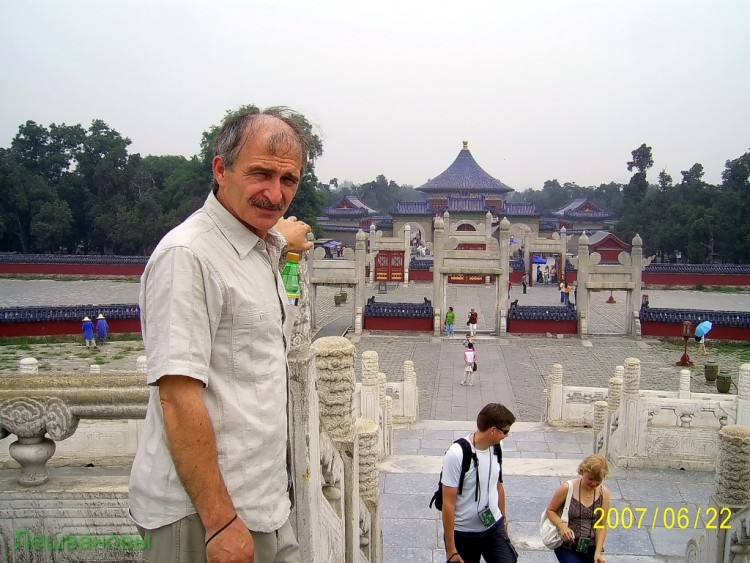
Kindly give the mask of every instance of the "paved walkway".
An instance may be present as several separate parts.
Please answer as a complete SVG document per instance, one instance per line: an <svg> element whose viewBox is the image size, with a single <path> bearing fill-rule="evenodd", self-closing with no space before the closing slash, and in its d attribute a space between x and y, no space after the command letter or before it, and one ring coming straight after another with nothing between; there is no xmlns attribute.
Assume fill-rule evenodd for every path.
<svg viewBox="0 0 750 563"><path fill-rule="evenodd" d="M714 474L674 470L615 469L605 483L612 495L612 523L624 513L626 522L609 530L605 553L608 563L630 563L660 561L683 561L687 542L705 528L707 503L714 489ZM384 563L441 563L446 562L439 511L427 507L437 485L443 454L453 440L466 435L476 428L473 423L449 421L421 421L410 428L396 431L395 454L381 464L381 514L385 547ZM556 562L554 554L543 546L538 534L539 519L555 489L566 480L576 477L576 466L591 450L592 436L590 431L550 429L541 424L516 422L505 441L503 470L511 541L519 552L519 563ZM688 517L688 524L683 518L678 525L669 508ZM630 523L629 510L635 515Z"/></svg>

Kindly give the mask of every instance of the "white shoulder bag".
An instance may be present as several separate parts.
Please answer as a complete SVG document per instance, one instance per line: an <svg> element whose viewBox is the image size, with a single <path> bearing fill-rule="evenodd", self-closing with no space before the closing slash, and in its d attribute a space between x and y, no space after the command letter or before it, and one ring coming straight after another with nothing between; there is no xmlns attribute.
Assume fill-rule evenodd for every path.
<svg viewBox="0 0 750 563"><path fill-rule="evenodd" d="M562 535L558 529L547 516L546 508L542 513L540 521L540 526L539 530L542 541L547 548L551 549L555 549L561 546L563 541ZM568 488L567 497L561 515L562 521L567 524L569 520L568 513L573 491L573 485L572 480L567 481Z"/></svg>

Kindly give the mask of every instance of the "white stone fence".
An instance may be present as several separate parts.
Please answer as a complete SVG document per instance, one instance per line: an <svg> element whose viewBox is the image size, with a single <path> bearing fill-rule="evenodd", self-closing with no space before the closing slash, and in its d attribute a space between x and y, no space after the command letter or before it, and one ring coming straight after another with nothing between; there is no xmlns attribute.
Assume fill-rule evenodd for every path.
<svg viewBox="0 0 750 563"><path fill-rule="evenodd" d="M309 285L306 259L300 262L303 290L290 340L289 429L296 501L291 516L301 548L303 561L336 561L358 563L382 563L382 536L379 513L379 461L392 445L391 399L385 396L385 384L378 379L378 411L363 409L355 399L355 374L356 350L351 342L341 337L322 338L311 344ZM96 534L102 507L98 486L77 482L77 491L66 496L66 475L48 472L48 460L80 466L92 463L133 461L140 421L145 415L149 392L143 371L98 373L35 373L36 362L28 358L22 362L23 374L0 377L0 459L5 456L4 467L20 467L17 483L7 478L0 490L0 505L10 507L0 515L0 556L1 560L22 528L36 535ZM127 478L111 477L118 490L112 496L118 504L106 517L108 533L129 534L136 532L127 514ZM51 561L55 553L24 550L13 551L14 561ZM78 517L73 525L65 515L66 502L76 504ZM119 561L141 561L140 552L118 553ZM358 410L374 414L374 420L357 415ZM66 455L54 456L57 443ZM139 369L145 368L145 358L140 358ZM51 489L39 486L50 480ZM15 434L16 440L1 440Z"/></svg>
<svg viewBox="0 0 750 563"><path fill-rule="evenodd" d="M738 395L696 393L690 392L690 372L682 369L679 392L640 390L640 361L635 358L627 358L624 366L617 367L607 389L584 387L562 386L563 370L560 364L554 365L545 390L543 421L556 426L590 426L594 427L593 451L603 453L620 467L669 468L714 471L717 451L717 432L728 424L750 425L750 363L740 366Z"/></svg>

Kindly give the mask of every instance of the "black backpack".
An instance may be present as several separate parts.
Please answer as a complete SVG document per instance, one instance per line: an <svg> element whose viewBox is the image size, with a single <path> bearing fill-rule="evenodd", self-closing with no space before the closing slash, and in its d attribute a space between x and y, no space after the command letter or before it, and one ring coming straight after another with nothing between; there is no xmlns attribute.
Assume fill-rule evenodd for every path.
<svg viewBox="0 0 750 563"><path fill-rule="evenodd" d="M460 444L463 454L461 472L459 479L457 494L462 495L465 474L471 469L472 459L476 467L478 463L477 457L468 440L464 438L458 438L454 443ZM440 511L442 511L443 499L442 471L441 470L438 486L429 504L430 509L433 505ZM502 450L499 444L495 444L493 449L499 465L502 469ZM475 487L475 500L478 500L479 489Z"/></svg>

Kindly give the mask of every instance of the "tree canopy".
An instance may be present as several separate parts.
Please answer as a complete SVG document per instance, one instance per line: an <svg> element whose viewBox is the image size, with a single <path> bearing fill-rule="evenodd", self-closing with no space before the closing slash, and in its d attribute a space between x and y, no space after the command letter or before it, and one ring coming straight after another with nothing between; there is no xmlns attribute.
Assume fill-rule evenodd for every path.
<svg viewBox="0 0 750 563"><path fill-rule="evenodd" d="M141 157L128 151L131 141L100 120L94 120L87 129L80 125L42 125L30 120L21 125L9 148L0 148L0 188L5 195L0 202L0 251L58 253L149 254L166 232L203 205L212 183L213 147L221 125L213 125L202 134L199 152L191 158L171 155ZM308 164L289 212L310 224L318 237L322 232L317 222L323 202L314 169L315 158L322 154L323 146L308 120L300 113L293 116L309 134L313 140L308 157ZM230 110L225 119L235 114ZM243 106L239 111L255 106Z"/></svg>

